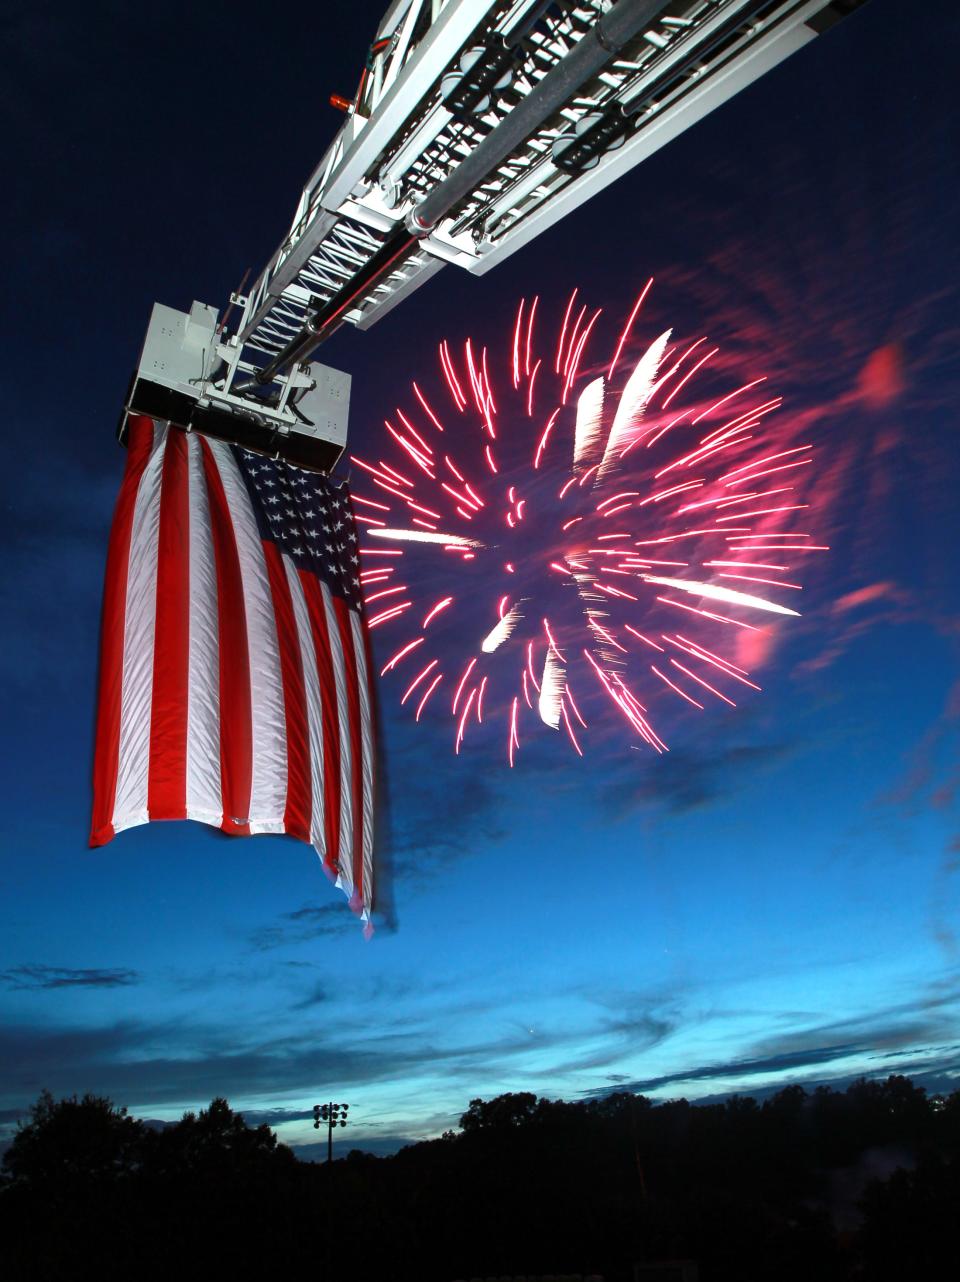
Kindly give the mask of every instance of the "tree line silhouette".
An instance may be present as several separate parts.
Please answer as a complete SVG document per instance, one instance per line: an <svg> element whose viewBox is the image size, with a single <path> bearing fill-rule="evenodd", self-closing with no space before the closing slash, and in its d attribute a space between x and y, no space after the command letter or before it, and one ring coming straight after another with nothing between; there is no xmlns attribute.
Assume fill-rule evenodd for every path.
<svg viewBox="0 0 960 1282"><path fill-rule="evenodd" d="M683 1259L697 1261L701 1282L893 1282L960 1275L960 1093L931 1097L903 1076L859 1081L845 1089L787 1087L761 1103L741 1096L703 1106L680 1100L659 1104L624 1091L577 1104L518 1093L471 1101L458 1130L379 1159L356 1150L331 1165L302 1162L265 1126L251 1127L222 1098L162 1129L140 1122L103 1097L39 1098L3 1158L0 1180L0 1276L10 1282L40 1282L181 1277L274 1279L308 1269L313 1278L373 1282L449 1282L476 1277L598 1273L609 1282L631 1282L636 1263Z"/></svg>

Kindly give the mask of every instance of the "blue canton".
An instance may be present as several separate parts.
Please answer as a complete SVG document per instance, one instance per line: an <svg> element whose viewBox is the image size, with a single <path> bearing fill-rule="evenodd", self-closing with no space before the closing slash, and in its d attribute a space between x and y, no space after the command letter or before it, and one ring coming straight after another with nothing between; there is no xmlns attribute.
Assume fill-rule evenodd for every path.
<svg viewBox="0 0 960 1282"><path fill-rule="evenodd" d="M328 477L296 467L283 460L273 460L237 447L233 448L256 513L261 538L270 540L293 561L298 570L307 570L326 583L331 593L344 599L349 608L360 611L360 562L356 529L346 483L338 484Z"/></svg>

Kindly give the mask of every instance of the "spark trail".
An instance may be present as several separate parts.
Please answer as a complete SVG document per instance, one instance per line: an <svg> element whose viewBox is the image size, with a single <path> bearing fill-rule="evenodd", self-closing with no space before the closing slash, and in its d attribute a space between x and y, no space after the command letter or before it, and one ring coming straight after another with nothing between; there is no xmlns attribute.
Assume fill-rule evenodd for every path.
<svg viewBox="0 0 960 1282"><path fill-rule="evenodd" d="M575 290L558 322L550 325L538 298L520 300L511 329L490 349L469 339L459 349L445 340L438 348L438 378L413 382L407 403L386 420L382 458L354 457L369 491L355 494L357 518L368 534L363 578L370 628L389 625L397 640L379 671L398 683L399 698L419 720L428 711L450 717L452 746L459 755L477 734L497 734L511 766L532 723L561 734L581 757L590 719L608 709L621 719L628 733L659 754L668 749L651 712L735 705L736 690L760 688L738 660L738 639L798 610L781 599L801 589L795 580L811 552L825 550L804 527L813 446L784 447L770 417L782 403L759 374L731 387L710 362L718 351L705 336L681 342L668 330L648 337L639 357L628 361L652 282L648 280L606 356L596 353L600 309L591 310Z"/></svg>

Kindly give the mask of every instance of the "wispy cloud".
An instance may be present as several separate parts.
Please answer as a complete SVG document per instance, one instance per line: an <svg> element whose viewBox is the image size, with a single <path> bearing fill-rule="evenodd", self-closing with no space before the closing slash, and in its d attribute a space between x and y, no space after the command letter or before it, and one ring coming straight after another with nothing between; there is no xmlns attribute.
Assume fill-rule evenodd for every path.
<svg viewBox="0 0 960 1282"><path fill-rule="evenodd" d="M957 1066L957 1046L952 1035L956 1026L955 1012L960 1002L960 988L948 977L933 984L910 1001L832 1021L811 1022L755 1043L743 1055L679 1067L643 1078L621 1079L623 1089L643 1093L713 1081L725 1081L730 1089L752 1091L752 1081L788 1075L790 1080L823 1080L824 1072L847 1061L860 1061L865 1067L875 1063L879 1072L945 1072ZM600 1087L586 1093L595 1096L609 1093L610 1087ZM903 1061L895 1067L888 1063L892 1060ZM851 1077L849 1065L842 1076Z"/></svg>
<svg viewBox="0 0 960 1282"><path fill-rule="evenodd" d="M325 983L320 982L313 985L294 1005L292 1009L297 1010L304 1010L328 1002L330 998L328 987Z"/></svg>
<svg viewBox="0 0 960 1282"><path fill-rule="evenodd" d="M475 752L467 769L463 760L438 756L435 741L394 720L387 728L388 737L399 742L388 743L387 755L392 765L383 782L387 796L383 818L384 846L389 850L394 877L417 883L433 878L453 861L468 857L486 844L504 838L501 795L493 782L503 761L496 758L497 771L487 768L494 763L486 759L482 749Z"/></svg>
<svg viewBox="0 0 960 1282"><path fill-rule="evenodd" d="M641 1093L661 1089L666 1086L699 1082L717 1079L735 1080L826 1064L839 1059L844 1059L864 1048L851 1044L815 1048L754 1059L731 1060L681 1069L653 1077L637 1079L624 1083L623 1089Z"/></svg>
<svg viewBox="0 0 960 1282"><path fill-rule="evenodd" d="M273 1128L286 1124L299 1121L313 1120L313 1109L277 1107L257 1110L243 1110L244 1121L250 1126L257 1126L265 1124Z"/></svg>
<svg viewBox="0 0 960 1282"><path fill-rule="evenodd" d="M368 1013L321 1021L295 1021L280 1033L276 1025L255 1031L179 1020L156 1022L129 1020L98 1027L9 1026L0 1032L0 1106L23 1104L45 1087L59 1095L94 1091L137 1109L161 1106L176 1108L196 1107L218 1094L240 1103L245 1099L266 1100L315 1091L317 1082L336 1083L337 1089L441 1077L447 1089L462 1088L464 1099L491 1083L529 1075L531 1052L541 1060L545 1051L574 1057L573 1070L613 1063L629 1048L649 1047L670 1031L654 1017L633 1010L537 1026L535 1039L526 1026L507 1024L495 1017L503 1002L497 998L470 1004L453 997L424 1011L408 1007L371 1027ZM326 1001L325 991L312 989L303 1000ZM272 1124L295 1118L271 1110ZM460 1027L465 1011L471 1017Z"/></svg>
<svg viewBox="0 0 960 1282"><path fill-rule="evenodd" d="M356 920L346 909L342 902L337 901L321 905L305 905L298 909L282 914L275 923L258 928L249 935L249 942L256 951L261 952L358 931Z"/></svg>
<svg viewBox="0 0 960 1282"><path fill-rule="evenodd" d="M140 982L140 974L134 970L121 968L112 969L59 967L37 964L22 964L0 973L0 979L8 988L36 990L78 987L99 988L114 988L134 985Z"/></svg>
<svg viewBox="0 0 960 1282"><path fill-rule="evenodd" d="M673 814L684 813L707 806L730 792L738 776L754 777L758 771L778 764L794 750L795 745L785 742L734 745L717 749L708 754L688 748L678 748L659 761L655 771L621 769L619 777L604 788L601 798L606 813L620 820L640 808L655 807Z"/></svg>
<svg viewBox="0 0 960 1282"><path fill-rule="evenodd" d="M337 1138L337 1153L342 1156L343 1152L356 1148L365 1153L380 1157L391 1156L404 1147L418 1142L417 1138L401 1134L378 1136L374 1138L360 1137L352 1143L349 1131L344 1136L338 1133ZM325 1162L327 1154L326 1138L324 1141L311 1144L291 1145L292 1149L299 1160L307 1162Z"/></svg>

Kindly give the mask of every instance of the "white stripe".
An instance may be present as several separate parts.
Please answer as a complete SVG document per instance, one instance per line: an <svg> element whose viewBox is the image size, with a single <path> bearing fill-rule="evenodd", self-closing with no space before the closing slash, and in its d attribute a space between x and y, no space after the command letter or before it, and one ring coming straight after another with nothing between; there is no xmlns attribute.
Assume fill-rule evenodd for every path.
<svg viewBox="0 0 960 1282"><path fill-rule="evenodd" d="M353 838L352 761L348 703L343 653L335 610L330 592L326 584L321 582L336 694L340 752L340 819L337 886L349 897L353 894Z"/></svg>
<svg viewBox="0 0 960 1282"><path fill-rule="evenodd" d="M123 664L117 784L112 822L115 832L148 821L149 756L151 728L161 483L165 447L168 430L167 425L155 424L151 452L139 482L132 522L128 563L124 626Z"/></svg>
<svg viewBox="0 0 960 1282"><path fill-rule="evenodd" d="M322 860L327 855L324 828L323 725L322 703L314 642L305 595L296 568L285 553L282 558L289 586L301 654L306 702L312 800L310 831L311 840Z"/></svg>
<svg viewBox="0 0 960 1282"><path fill-rule="evenodd" d="M220 826L222 822L222 805L220 761L219 706L218 593L210 513L201 442L194 433L186 433L189 522L189 660L186 762L186 809L188 818Z"/></svg>
<svg viewBox="0 0 960 1282"><path fill-rule="evenodd" d="M371 701L371 689L361 622L358 613L350 610L351 628L358 679L362 756L362 863L363 917L368 920L373 904L374 768L374 748Z"/></svg>
<svg viewBox="0 0 960 1282"><path fill-rule="evenodd" d="M241 575L246 621L251 687L252 782L248 820L251 833L284 831L287 784L286 728L281 669L275 617L264 552L248 491L230 448L219 442L207 440L218 468L231 516Z"/></svg>

